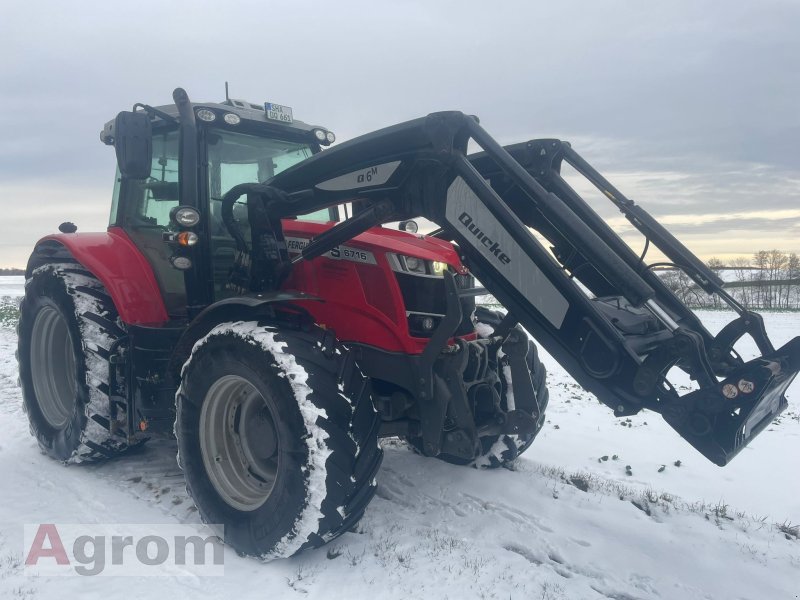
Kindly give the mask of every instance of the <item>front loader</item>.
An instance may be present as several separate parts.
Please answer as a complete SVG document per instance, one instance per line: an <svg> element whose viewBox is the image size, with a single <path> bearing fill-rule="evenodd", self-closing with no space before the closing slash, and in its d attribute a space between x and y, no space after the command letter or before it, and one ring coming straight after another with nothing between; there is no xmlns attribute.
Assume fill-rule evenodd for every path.
<svg viewBox="0 0 800 600"><path fill-rule="evenodd" d="M548 398L544 368L526 331L618 417L652 409L710 461L724 466L787 406L784 393L800 368L800 337L775 350L759 316L736 303L709 269L644 210L625 197L564 142L547 138L501 148L470 115L445 111L383 129L324 150L335 138L329 130L295 121L289 107L235 101L195 104L178 88L172 105L155 108L139 103L107 125L100 138L117 150L118 172L109 230L101 234L76 233L70 223L38 243L29 263L19 329L20 378L31 427L44 451L60 461L81 462L123 455L156 433L175 433L187 485L204 521L224 527L223 538L240 553L275 558L322 544L355 525L372 497L381 456L377 438L398 435L426 456L478 467L505 466L528 448L543 425ZM739 315L715 337L662 282L642 256L636 255L560 175L565 161L597 187L656 248L707 292L721 297ZM426 236L383 226L424 216L440 228ZM745 362L732 347L745 334L752 336L763 356ZM689 374L698 389L681 395L668 379L673 366ZM507 310L499 313L475 306L475 296L491 293ZM466 154L470 139L483 151Z"/></svg>

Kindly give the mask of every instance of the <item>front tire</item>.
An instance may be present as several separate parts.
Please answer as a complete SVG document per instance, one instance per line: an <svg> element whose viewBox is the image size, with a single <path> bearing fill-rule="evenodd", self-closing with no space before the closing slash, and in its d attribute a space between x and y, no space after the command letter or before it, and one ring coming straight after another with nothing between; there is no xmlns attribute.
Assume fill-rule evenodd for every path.
<svg viewBox="0 0 800 600"><path fill-rule="evenodd" d="M182 383L177 395L177 416L175 428L179 449L179 462L184 472L188 489L205 523L223 525L222 538L239 553L267 559L288 557L305 548L320 546L351 528L360 518L375 492L375 475L383 457L377 439L380 422L371 402L369 386L345 348L325 341L324 331L315 328L310 332L288 331L255 322L222 323L196 344L182 372Z"/></svg>
<svg viewBox="0 0 800 600"><path fill-rule="evenodd" d="M532 414L537 405L539 412L536 431L527 435L500 435L484 437L480 440L483 452L474 462L474 466L482 468L495 468L507 466L530 447L545 422L545 413L549 400L549 393L546 382L546 369L539 359L537 346L528 339L527 364L536 397L522 398L514 398L515 408L525 411ZM501 322L505 315L482 307L477 307L475 315L479 325L479 335L484 337L490 333L488 327L493 331ZM502 386L501 403L502 408L507 409L508 396L511 392L511 373L510 368L500 356L496 366ZM527 335L518 327L521 335Z"/></svg>

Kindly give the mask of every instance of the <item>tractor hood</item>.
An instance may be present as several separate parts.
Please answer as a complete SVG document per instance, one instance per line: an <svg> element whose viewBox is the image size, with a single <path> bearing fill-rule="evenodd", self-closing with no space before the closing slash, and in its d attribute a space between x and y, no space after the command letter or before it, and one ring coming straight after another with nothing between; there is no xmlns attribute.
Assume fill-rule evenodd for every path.
<svg viewBox="0 0 800 600"><path fill-rule="evenodd" d="M460 273L466 272L457 252L451 243L434 237L417 234L381 227L374 227L348 241L346 245L380 253L389 252L422 258L428 260L443 262L454 268ZM296 220L284 220L283 225L283 231L287 238L295 237L312 238L329 229L331 224Z"/></svg>

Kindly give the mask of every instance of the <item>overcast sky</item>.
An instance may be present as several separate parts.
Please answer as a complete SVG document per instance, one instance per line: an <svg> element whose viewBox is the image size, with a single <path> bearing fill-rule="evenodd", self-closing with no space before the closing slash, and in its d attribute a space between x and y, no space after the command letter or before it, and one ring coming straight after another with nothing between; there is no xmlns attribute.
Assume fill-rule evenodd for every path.
<svg viewBox="0 0 800 600"><path fill-rule="evenodd" d="M224 82L229 80L233 97L291 105L297 119L328 126L341 140L433 111L454 109L479 115L485 128L504 144L543 136L566 139L626 194L656 215L703 258L748 255L759 249L800 250L800 1L731 1L437 2L311 2L291 1L91 2L3 2L0 25L0 266L23 266L36 239L70 219L84 232L105 228L113 183L114 153L98 141L102 124L137 101L155 105L170 103L173 88L183 86L195 102L224 99ZM625 223L604 211L623 232Z"/></svg>

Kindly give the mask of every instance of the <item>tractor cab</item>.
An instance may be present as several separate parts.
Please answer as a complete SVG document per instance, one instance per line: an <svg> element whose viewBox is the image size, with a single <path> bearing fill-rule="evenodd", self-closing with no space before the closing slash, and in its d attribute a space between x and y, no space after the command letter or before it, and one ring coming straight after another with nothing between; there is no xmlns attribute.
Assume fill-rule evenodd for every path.
<svg viewBox="0 0 800 600"><path fill-rule="evenodd" d="M238 184L263 182L318 152L336 139L327 129L294 120L291 108L270 103L259 105L231 98L220 104L208 103L183 106L187 116L181 115L181 106L174 104L155 108L140 104L106 124L101 134L101 141L118 149L118 163L109 226L122 229L148 259L161 290L168 314L173 318L187 318L187 307L211 304L232 294L226 285L235 256L235 241L222 220L221 202L223 194ZM306 220L325 221L337 220L337 208L327 208L299 217ZM242 197L234 205L234 215L248 236L246 198ZM191 235L177 236L193 218L197 219ZM180 207L181 218L189 221L175 221Z"/></svg>

